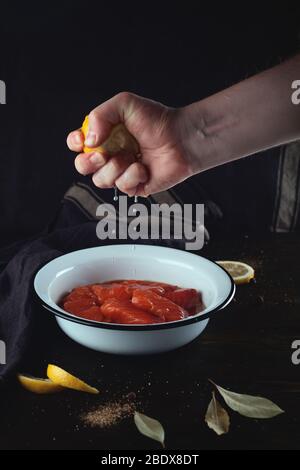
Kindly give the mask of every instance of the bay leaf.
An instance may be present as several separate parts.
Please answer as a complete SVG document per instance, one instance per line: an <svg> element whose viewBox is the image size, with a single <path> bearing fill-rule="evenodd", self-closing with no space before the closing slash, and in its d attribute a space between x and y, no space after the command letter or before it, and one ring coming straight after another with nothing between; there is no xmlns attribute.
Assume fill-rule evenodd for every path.
<svg viewBox="0 0 300 470"><path fill-rule="evenodd" d="M164 441L165 439L165 432L163 427L159 421L155 419L148 417L148 416L138 412L134 412L134 421L136 426L140 433L148 437L161 443L163 448L165 447Z"/></svg>
<svg viewBox="0 0 300 470"><path fill-rule="evenodd" d="M215 396L215 392L213 390L212 395L212 399L208 406L207 412L206 413L205 420L209 428L213 430L218 436L228 433L230 425L230 420L229 416L227 412L221 405L217 400Z"/></svg>
<svg viewBox="0 0 300 470"><path fill-rule="evenodd" d="M217 389L222 396L227 405L233 410L244 416L251 418L264 419L269 419L284 413L282 409L270 400L262 397L236 393L223 388L211 381L211 382Z"/></svg>

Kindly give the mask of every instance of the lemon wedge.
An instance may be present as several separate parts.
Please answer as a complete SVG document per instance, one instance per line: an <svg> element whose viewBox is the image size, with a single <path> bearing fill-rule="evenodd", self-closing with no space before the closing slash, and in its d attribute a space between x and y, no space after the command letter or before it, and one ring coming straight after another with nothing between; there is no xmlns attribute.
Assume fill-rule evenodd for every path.
<svg viewBox="0 0 300 470"><path fill-rule="evenodd" d="M89 385L83 381L69 373L63 369L53 364L49 364L47 370L47 375L50 380L56 384L66 388L72 389L93 394L98 394L99 390Z"/></svg>
<svg viewBox="0 0 300 470"><path fill-rule="evenodd" d="M123 151L134 154L135 155L139 155L139 146L137 141L127 129L124 124L120 123L113 127L109 136L106 141L96 148L92 148L84 146L83 149L84 153L94 152L97 151L105 155L111 156L119 153ZM89 120L88 116L86 116L81 128L81 129L85 139L88 132Z"/></svg>
<svg viewBox="0 0 300 470"><path fill-rule="evenodd" d="M232 277L236 285L248 283L254 278L255 274L255 272L253 268L249 265L245 263L237 261L216 261L217 265L218 264L226 270Z"/></svg>
<svg viewBox="0 0 300 470"><path fill-rule="evenodd" d="M38 394L49 394L59 392L63 390L63 387L55 383L48 379L37 378L21 374L18 374L17 377L18 380L22 386L22 387L31 392Z"/></svg>

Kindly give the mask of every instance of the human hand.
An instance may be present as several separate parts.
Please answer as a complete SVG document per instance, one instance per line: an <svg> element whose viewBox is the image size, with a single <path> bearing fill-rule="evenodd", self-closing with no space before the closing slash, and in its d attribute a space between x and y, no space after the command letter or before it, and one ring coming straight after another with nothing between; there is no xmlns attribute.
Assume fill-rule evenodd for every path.
<svg viewBox="0 0 300 470"><path fill-rule="evenodd" d="M103 155L97 151L90 153L79 153L75 160L75 166L78 172L84 175L93 174L92 178L95 185L100 188L110 188L115 186L130 196L136 195L145 196L165 190L175 185L193 174L193 165L184 145L185 120L181 118L181 110L167 107L157 102L129 93L123 92L98 106L89 115L89 131L85 141L81 130L74 131L69 134L67 142L70 149L77 152L82 152L84 144L88 147L97 147L107 139L114 125L123 123L139 144L141 157L137 160L135 155L125 152L111 156Z"/></svg>

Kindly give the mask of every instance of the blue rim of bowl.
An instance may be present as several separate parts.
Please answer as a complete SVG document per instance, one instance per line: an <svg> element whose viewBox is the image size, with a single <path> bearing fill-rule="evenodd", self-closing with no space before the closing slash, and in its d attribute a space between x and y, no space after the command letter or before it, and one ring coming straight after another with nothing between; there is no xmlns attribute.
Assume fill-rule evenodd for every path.
<svg viewBox="0 0 300 470"><path fill-rule="evenodd" d="M233 299L236 289L235 284L231 276L224 268L214 261L208 258L204 258L215 264L225 272L231 283L229 294L223 301L223 302L213 309L201 315L201 313L190 316L184 319L171 322L141 325L129 324L123 324L100 322L79 317L78 317L67 312L59 310L45 303L34 289L35 296L45 309L54 313L57 317L76 323L96 328L107 329L121 331L147 331L177 328L208 319L218 311L223 309ZM42 266L37 272L43 267Z"/></svg>

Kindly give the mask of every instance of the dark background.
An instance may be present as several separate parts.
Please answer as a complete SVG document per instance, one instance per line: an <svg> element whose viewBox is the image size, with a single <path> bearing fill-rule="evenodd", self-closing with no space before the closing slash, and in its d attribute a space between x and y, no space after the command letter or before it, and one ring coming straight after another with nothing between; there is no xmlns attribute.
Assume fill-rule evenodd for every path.
<svg viewBox="0 0 300 470"><path fill-rule="evenodd" d="M185 105L222 89L293 54L298 49L299 11L286 2L280 7L273 5L266 11L249 1L230 11L216 7L209 11L202 2L163 2L121 3L99 1L95 4L60 3L58 7L49 3L31 8L28 4L5 7L1 6L0 55L0 78L7 83L7 105L0 107L0 245L38 233L54 215L64 192L77 177L73 168L73 156L66 147L65 140L69 131L80 126L84 115L102 101L123 90L131 91L174 106ZM265 158L250 158L206 173L197 177L210 196L221 206L225 216L225 223L238 233L248 231L267 231L270 225L270 215L267 209L272 203L277 150L266 152Z"/></svg>
<svg viewBox="0 0 300 470"><path fill-rule="evenodd" d="M176 107L200 99L273 64L294 53L298 48L297 32L300 24L297 11L286 1L282 7L272 6L266 11L254 4L245 2L234 10L222 10L214 4L214 11L208 11L202 2L161 3L142 2L137 10L131 2L121 7L119 3L98 2L96 7L86 2L77 7L74 2L67 5L42 4L39 10L10 2L10 11L1 5L0 54L0 78L7 82L7 105L0 107L0 245L35 234L54 216L64 191L77 177L73 168L73 156L65 146L68 131L79 126L84 115L101 101L122 90L129 90ZM55 362L102 389L99 402L83 394L68 392L56 396L37 397L18 387L9 387L1 402L0 449L119 449L121 443L124 449L159 449L157 444L139 435L131 421L110 430L86 429L79 425L79 413L96 404L119 398L126 392L136 392L146 414L160 419L166 430L168 449L299 449L299 371L291 362L291 342L299 336L299 236L293 239L281 237L261 243L251 239L205 246L204 255L214 258L243 259L256 269L256 282L239 288L235 302L209 326L205 335L181 350L161 356L122 358L93 352L70 341L52 324L52 329L35 324L39 347L33 341L22 371L43 377L47 362ZM208 172L195 178L224 210L225 223L235 233L267 230L270 224L268 208L272 202L274 178L278 151L273 150L260 157L253 157ZM211 393L208 377L235 391L268 397L280 405L287 413L275 420L248 420L231 412L232 431L221 440L206 427L203 418Z"/></svg>

